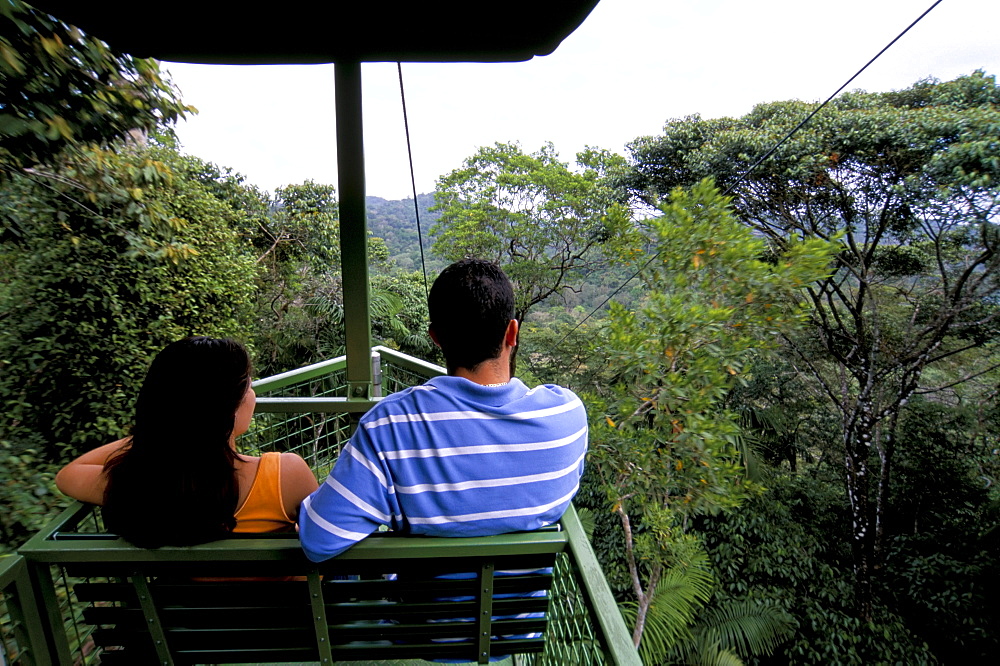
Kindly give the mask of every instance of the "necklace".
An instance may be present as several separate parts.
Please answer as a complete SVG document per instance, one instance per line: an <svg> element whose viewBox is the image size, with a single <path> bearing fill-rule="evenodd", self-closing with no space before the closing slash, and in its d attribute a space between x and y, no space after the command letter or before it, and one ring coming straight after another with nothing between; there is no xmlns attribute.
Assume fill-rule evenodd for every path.
<svg viewBox="0 0 1000 666"><path fill-rule="evenodd" d="M496 383L484 384L484 386L489 387L497 387L506 385L509 383L509 379L508 381Z"/></svg>

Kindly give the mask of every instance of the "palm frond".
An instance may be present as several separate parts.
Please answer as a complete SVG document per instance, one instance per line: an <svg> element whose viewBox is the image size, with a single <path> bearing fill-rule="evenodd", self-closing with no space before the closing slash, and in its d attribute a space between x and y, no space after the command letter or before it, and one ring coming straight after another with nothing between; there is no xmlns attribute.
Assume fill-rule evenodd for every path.
<svg viewBox="0 0 1000 666"><path fill-rule="evenodd" d="M769 655L793 634L796 622L787 612L775 604L759 600L728 600L727 601L706 612L701 621L698 633L725 648L731 649L745 656Z"/></svg>
<svg viewBox="0 0 1000 666"><path fill-rule="evenodd" d="M736 446L740 453L746 471L747 479L756 482L761 482L763 479L763 474L757 453L760 443L757 437L747 430L744 430L736 436Z"/></svg>
<svg viewBox="0 0 1000 666"><path fill-rule="evenodd" d="M694 637L691 630L696 614L711 598L715 580L710 568L708 556L699 545L689 550L688 556L666 571L657 586L647 613L639 649L640 656L645 664L660 664L670 649L679 643L690 642ZM619 605L623 616L630 627L635 627L639 605L635 602L624 602Z"/></svg>
<svg viewBox="0 0 1000 666"><path fill-rule="evenodd" d="M742 659L732 650L722 647L718 642L712 640L703 634L694 636L690 640L674 645L665 656L664 663L675 664L684 664L690 666L744 666Z"/></svg>
<svg viewBox="0 0 1000 666"><path fill-rule="evenodd" d="M386 290L380 289L373 289L370 298L370 312L372 317L382 319L389 320L403 310L404 306L402 299L396 294Z"/></svg>
<svg viewBox="0 0 1000 666"><path fill-rule="evenodd" d="M673 645L680 643L690 643L694 638L688 623L682 619L665 612L654 613L651 606L646 617L641 640L638 650L641 661L647 665L661 664ZM634 628L637 620L638 606L637 602L624 602L619 604L619 608L626 623L630 628Z"/></svg>
<svg viewBox="0 0 1000 666"><path fill-rule="evenodd" d="M578 517L588 539L592 539L593 533L595 528L596 520L593 511L585 507L577 507L576 509Z"/></svg>
<svg viewBox="0 0 1000 666"><path fill-rule="evenodd" d="M717 643L709 643L700 648L696 654L694 659L688 662L694 666L744 666L744 662L736 653L729 649L723 648Z"/></svg>

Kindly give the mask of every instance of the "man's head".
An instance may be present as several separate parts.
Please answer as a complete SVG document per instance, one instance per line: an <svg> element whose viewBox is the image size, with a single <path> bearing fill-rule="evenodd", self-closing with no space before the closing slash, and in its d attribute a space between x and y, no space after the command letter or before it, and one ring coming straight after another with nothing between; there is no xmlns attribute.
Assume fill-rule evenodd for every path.
<svg viewBox="0 0 1000 666"><path fill-rule="evenodd" d="M432 286L428 299L431 334L442 349L450 373L456 368L473 369L484 361L498 358L503 348L505 334L514 314L514 297L512 285L500 267L493 263L477 259L467 259L454 263L443 270Z"/></svg>

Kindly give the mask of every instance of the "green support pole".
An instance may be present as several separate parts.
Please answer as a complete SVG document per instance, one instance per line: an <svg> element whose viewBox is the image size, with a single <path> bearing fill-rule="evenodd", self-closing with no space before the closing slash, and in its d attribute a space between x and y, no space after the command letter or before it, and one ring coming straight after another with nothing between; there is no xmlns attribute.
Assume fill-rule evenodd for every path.
<svg viewBox="0 0 1000 666"><path fill-rule="evenodd" d="M347 367L346 376L350 399L369 400L372 386L370 301L367 255L367 240L363 135L361 70L360 63L336 63L335 69L336 91L336 111L340 224Z"/></svg>

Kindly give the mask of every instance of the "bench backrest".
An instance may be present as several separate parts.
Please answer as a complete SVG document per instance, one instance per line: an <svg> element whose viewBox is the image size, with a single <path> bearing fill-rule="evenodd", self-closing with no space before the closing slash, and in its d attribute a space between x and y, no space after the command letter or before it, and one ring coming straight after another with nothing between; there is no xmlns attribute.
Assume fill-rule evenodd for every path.
<svg viewBox="0 0 1000 666"><path fill-rule="evenodd" d="M420 658L486 662L492 657L538 652L544 647L551 568L568 543L564 533L554 530L534 533L459 539L373 535L342 555L319 565L306 561L294 535L238 537L191 548L137 549L110 535L60 531L51 533L51 559L35 550L33 556L63 565L68 576L82 580L73 587L76 598L88 604L82 620L97 627L92 639L102 649L101 664L168 664L336 661Z"/></svg>

